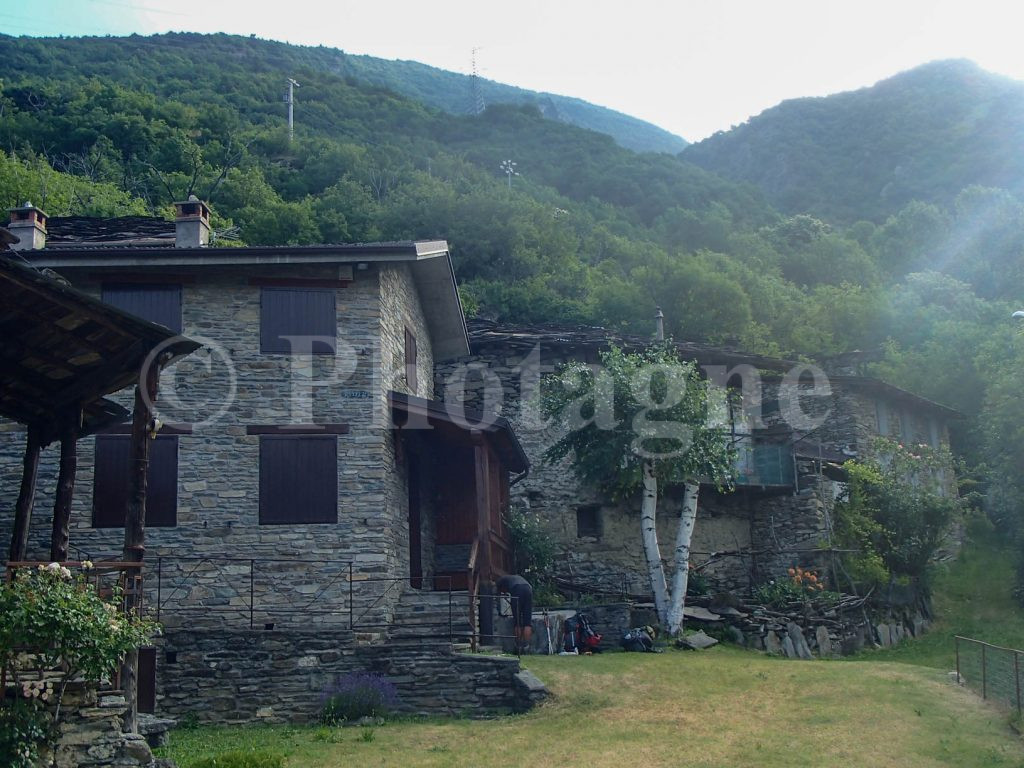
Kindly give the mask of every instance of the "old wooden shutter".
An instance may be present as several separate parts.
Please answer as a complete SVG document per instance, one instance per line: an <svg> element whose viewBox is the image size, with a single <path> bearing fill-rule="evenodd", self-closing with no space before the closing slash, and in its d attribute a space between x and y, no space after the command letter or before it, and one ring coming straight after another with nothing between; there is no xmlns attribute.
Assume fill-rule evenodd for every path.
<svg viewBox="0 0 1024 768"><path fill-rule="evenodd" d="M149 321L160 324L177 333L182 332L182 298L181 285L147 284L129 284L104 284L102 291L102 300L111 305Z"/></svg>
<svg viewBox="0 0 1024 768"><path fill-rule="evenodd" d="M130 473L130 436L105 435L96 437L93 494L92 525L97 528L123 527L128 495L128 480ZM152 527L171 527L176 526L178 437L168 435L157 437L150 445L150 461L147 478L146 525Z"/></svg>
<svg viewBox="0 0 1024 768"><path fill-rule="evenodd" d="M260 437L260 484L259 523L267 524L337 523L337 438L333 436L311 436L265 435Z"/></svg>
<svg viewBox="0 0 1024 768"><path fill-rule="evenodd" d="M418 354L416 338L410 330L406 327L405 332L405 372L407 384L411 393L415 394L418 389L418 381L417 370Z"/></svg>
<svg viewBox="0 0 1024 768"><path fill-rule="evenodd" d="M292 343L287 337L329 337L330 343L318 342L312 348L313 354L335 354L336 324L335 290L331 289L277 287L263 287L261 291L261 323L260 328L261 352L289 354L293 351Z"/></svg>
<svg viewBox="0 0 1024 768"><path fill-rule="evenodd" d="M138 653L138 679L137 695L138 709L139 713L154 714L156 706L156 648L139 648Z"/></svg>

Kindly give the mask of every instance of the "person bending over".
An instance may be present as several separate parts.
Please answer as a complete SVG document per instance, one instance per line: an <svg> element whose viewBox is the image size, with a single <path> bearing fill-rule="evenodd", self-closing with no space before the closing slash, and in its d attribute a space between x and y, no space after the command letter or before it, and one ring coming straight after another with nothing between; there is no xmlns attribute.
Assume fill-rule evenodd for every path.
<svg viewBox="0 0 1024 768"><path fill-rule="evenodd" d="M512 613L517 650L530 647L532 636L532 587L522 576L509 574L502 577L498 580L496 586L499 593L511 595Z"/></svg>

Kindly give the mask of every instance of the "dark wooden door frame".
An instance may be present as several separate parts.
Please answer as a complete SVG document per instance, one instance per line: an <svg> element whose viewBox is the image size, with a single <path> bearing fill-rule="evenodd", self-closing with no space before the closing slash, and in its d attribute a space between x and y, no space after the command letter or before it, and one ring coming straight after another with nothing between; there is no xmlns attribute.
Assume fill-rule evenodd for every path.
<svg viewBox="0 0 1024 768"><path fill-rule="evenodd" d="M419 483L420 479L416 457L409 451L407 458L408 508L410 575L410 585L414 588L419 589L423 587L422 547L422 513Z"/></svg>

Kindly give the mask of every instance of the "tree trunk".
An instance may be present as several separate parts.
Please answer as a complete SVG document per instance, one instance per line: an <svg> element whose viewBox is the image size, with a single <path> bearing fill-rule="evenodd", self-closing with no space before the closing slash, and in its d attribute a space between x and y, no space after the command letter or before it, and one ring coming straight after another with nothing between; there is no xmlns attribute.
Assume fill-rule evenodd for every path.
<svg viewBox="0 0 1024 768"><path fill-rule="evenodd" d="M644 552L646 557L651 585L659 620L663 625L667 623L668 615L668 600L666 580L657 536L656 519L657 497L657 482L652 461L645 461L643 465L643 493L641 511L641 524Z"/></svg>
<svg viewBox="0 0 1024 768"><path fill-rule="evenodd" d="M61 440L60 463L53 515L50 560L54 562L61 562L68 559L70 518L77 468L77 423L63 431Z"/></svg>
<svg viewBox="0 0 1024 768"><path fill-rule="evenodd" d="M126 563L138 563L138 567L126 567L125 572L125 611L130 614L141 615L143 604L143 576L142 565L145 553L145 514L151 437L148 433L150 422L153 417L152 405L156 402L161 365L154 362L140 373L139 383L136 387L131 432L128 496L125 512L125 531L123 559ZM138 648L127 652L121 671L121 683L128 706L123 718L123 730L127 733L138 733Z"/></svg>
<svg viewBox="0 0 1024 768"><path fill-rule="evenodd" d="M684 497L680 512L675 545L674 568L667 625L669 636L677 635L682 629L684 614L685 597L688 584L690 548L697 511L699 483L686 483L684 491Z"/></svg>
<svg viewBox="0 0 1024 768"><path fill-rule="evenodd" d="M23 460L23 471L20 489L15 509L15 518L9 555L9 561L22 561L26 560L31 520L36 488L41 445L37 430L30 427L27 434L26 448Z"/></svg>

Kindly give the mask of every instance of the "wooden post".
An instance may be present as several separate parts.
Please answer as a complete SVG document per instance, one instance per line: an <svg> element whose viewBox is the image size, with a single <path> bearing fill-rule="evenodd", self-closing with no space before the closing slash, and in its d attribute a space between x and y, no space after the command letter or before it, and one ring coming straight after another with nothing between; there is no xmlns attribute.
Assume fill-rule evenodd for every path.
<svg viewBox="0 0 1024 768"><path fill-rule="evenodd" d="M71 423L67 425L61 436L60 466L54 507L51 540L50 561L61 562L68 559L70 516L77 466L77 443L80 415L79 410Z"/></svg>
<svg viewBox="0 0 1024 768"><path fill-rule="evenodd" d="M490 464L489 449L482 433L474 429L472 436L474 447L477 523L477 539L479 543L477 555L477 570L479 577L480 610L479 616L481 643L487 645L493 642L493 619L494 615L493 596L494 592L493 583L494 579L492 557L490 515Z"/></svg>
<svg viewBox="0 0 1024 768"><path fill-rule="evenodd" d="M30 427L28 431L25 452L23 459L23 471L20 489L15 509L15 517L9 555L9 561L25 561L27 557L27 550L31 518L36 489L41 445L37 428Z"/></svg>
<svg viewBox="0 0 1024 768"><path fill-rule="evenodd" d="M154 360L140 372L139 383L136 387L131 435L128 495L125 519L125 535L123 559L127 563L139 563L138 567L126 568L125 591L125 610L129 613L141 613L143 593L142 588L142 565L145 551L145 514L150 445L149 429L153 414L151 407L157 397L160 367ZM121 675L123 691L128 707L124 717L124 732L136 733L138 721L138 649L127 653Z"/></svg>

